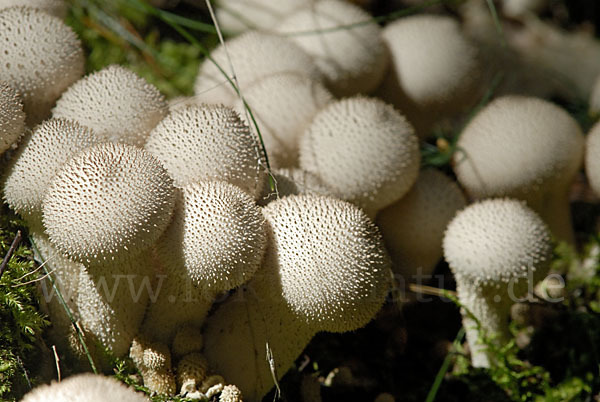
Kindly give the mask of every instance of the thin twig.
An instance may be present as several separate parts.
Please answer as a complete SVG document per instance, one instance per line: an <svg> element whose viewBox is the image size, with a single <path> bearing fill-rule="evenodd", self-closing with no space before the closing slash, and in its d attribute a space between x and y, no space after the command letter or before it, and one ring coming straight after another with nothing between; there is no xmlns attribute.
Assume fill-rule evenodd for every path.
<svg viewBox="0 0 600 402"><path fill-rule="evenodd" d="M46 273L42 276L38 278L22 283L17 283L19 284L12 285L12 289L13 288L24 286L33 283L41 281L50 276L51 273L55 272L54 268L53 270L49 271L45 270Z"/></svg>
<svg viewBox="0 0 600 402"><path fill-rule="evenodd" d="M55 362L57 370L57 374L58 382L62 381L61 380L61 376L60 363L59 365L60 360L58 355L57 353L56 346L54 345L52 345L53 355L54 353Z"/></svg>
<svg viewBox="0 0 600 402"><path fill-rule="evenodd" d="M12 256L16 249L19 245L22 239L22 235L20 230L18 230L8 251L4 258L0 264L0 278L1 278Z"/></svg>
<svg viewBox="0 0 600 402"><path fill-rule="evenodd" d="M455 291L446 290L444 289L440 289L435 287L410 283L409 286L409 290L414 293L431 295L446 298L448 294L456 297L457 295Z"/></svg>

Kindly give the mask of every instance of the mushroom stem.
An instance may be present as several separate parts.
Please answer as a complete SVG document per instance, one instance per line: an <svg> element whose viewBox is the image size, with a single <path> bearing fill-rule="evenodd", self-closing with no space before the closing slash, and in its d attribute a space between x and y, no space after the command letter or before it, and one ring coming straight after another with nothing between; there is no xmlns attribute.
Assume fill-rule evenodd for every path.
<svg viewBox="0 0 600 402"><path fill-rule="evenodd" d="M564 241L572 245L575 244L575 236L571 220L570 206L568 190L560 193L553 194L541 200L540 205L531 206L533 209L537 211L547 224L555 238L559 240Z"/></svg>

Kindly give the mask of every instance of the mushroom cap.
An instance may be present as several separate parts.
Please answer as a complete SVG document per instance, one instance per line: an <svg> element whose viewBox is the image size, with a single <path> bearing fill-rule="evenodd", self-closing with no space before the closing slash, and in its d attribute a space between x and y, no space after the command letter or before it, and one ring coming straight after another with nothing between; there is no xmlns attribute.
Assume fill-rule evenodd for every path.
<svg viewBox="0 0 600 402"><path fill-rule="evenodd" d="M317 113L333 100L331 93L319 82L311 79L304 75L295 73L284 73L268 76L257 81L244 89L244 99L249 106L257 123L270 160L271 166L282 167L296 166L298 162L299 143L303 132ZM238 99L235 106L241 116L245 116L244 103Z"/></svg>
<svg viewBox="0 0 600 402"><path fill-rule="evenodd" d="M389 78L393 78L403 94L412 102L420 107L435 108L446 108L452 106L460 99L472 92L474 81L478 71L477 50L462 33L458 22L451 17L430 15L419 15L399 19L389 24L383 29L382 37L389 49L392 67L389 72ZM397 91L397 86L390 85L387 80L383 85Z"/></svg>
<svg viewBox="0 0 600 402"><path fill-rule="evenodd" d="M590 130L586 138L585 161L585 169L588 181L590 186L596 195L600 195L600 122L597 122Z"/></svg>
<svg viewBox="0 0 600 402"><path fill-rule="evenodd" d="M223 68L226 73L230 75L230 60L235 72L239 86L243 88L263 77L286 72L303 74L312 79L320 80L321 74L311 57L303 50L287 38L255 31L250 31L225 42L226 46L220 45L211 52L211 58ZM232 107L238 96L221 72L208 57L201 65L194 87L197 100L201 102L214 103L222 103Z"/></svg>
<svg viewBox="0 0 600 402"><path fill-rule="evenodd" d="M238 387L234 385L226 385L221 392L219 396L219 402L242 402L243 400L242 393Z"/></svg>
<svg viewBox="0 0 600 402"><path fill-rule="evenodd" d="M168 273L178 273L183 267L190 281L201 290L216 293L235 288L250 279L260 265L266 244L266 237L263 217L253 198L239 188L226 182L210 181L189 184L181 189L181 195L178 199L173 220L157 244L158 253Z"/></svg>
<svg viewBox="0 0 600 402"><path fill-rule="evenodd" d="M133 72L119 65L111 65L87 76L74 83L58 100L53 111L53 117L61 117L75 120L93 129L103 140L134 145L143 146L149 133L168 113L168 107L165 99L158 89Z"/></svg>
<svg viewBox="0 0 600 402"><path fill-rule="evenodd" d="M444 256L461 287L478 288L485 286L506 286L510 281L520 290L526 284L532 270L534 280L543 278L549 267L552 249L549 230L541 218L521 201L510 199L489 199L470 205L457 214L447 227L443 242Z"/></svg>
<svg viewBox="0 0 600 402"><path fill-rule="evenodd" d="M58 18L37 9L25 7L10 7L0 11L0 53L3 61L0 70L0 79L18 90L22 97L28 125L32 126L48 116L53 105L62 92L84 74L84 57L81 43L71 28Z"/></svg>
<svg viewBox="0 0 600 402"><path fill-rule="evenodd" d="M317 115L306 131L301 141L300 160L301 168L314 173L339 197L361 206L370 213L379 210L401 198L410 188L417 178L420 162L419 142L410 123L397 111L391 106L376 98L352 97L331 103Z"/></svg>
<svg viewBox="0 0 600 402"><path fill-rule="evenodd" d="M312 193L324 195L331 195L332 191L313 173L297 168L283 168L272 170L271 174L276 186L276 192L272 191L268 180L265 181L261 195L258 199L258 203L263 206L276 199L290 195L299 194Z"/></svg>
<svg viewBox="0 0 600 402"><path fill-rule="evenodd" d="M70 120L53 118L43 122L35 128L32 134L26 137L13 158L5 176L3 191L5 200L11 208L21 215L32 225L41 225L42 215L42 202L56 174L62 169L63 165L78 153L98 143L98 138L90 129Z"/></svg>
<svg viewBox="0 0 600 402"><path fill-rule="evenodd" d="M597 77L590 95L590 102L589 100L590 108L590 113L594 115L600 114L600 73Z"/></svg>
<svg viewBox="0 0 600 402"><path fill-rule="evenodd" d="M65 1L61 0L0 0L0 10L14 6L22 6L35 8L45 12L49 14L59 18L64 19L67 13L68 7Z"/></svg>
<svg viewBox="0 0 600 402"><path fill-rule="evenodd" d="M363 211L351 204L335 198L311 194L289 196L270 203L263 210L268 226L268 244L264 263L265 275L262 284L279 296L300 320L305 322L316 332L321 330L337 332L349 331L362 327L373 318L382 305L389 286L390 261L377 228Z"/></svg>
<svg viewBox="0 0 600 402"><path fill-rule="evenodd" d="M261 166L263 159L259 142L233 109L220 105L201 105L187 107L170 113L151 133L145 146L146 150L158 158L165 167L179 188L188 184L201 181L216 180L226 181L238 186L252 195L259 194L264 178L264 172Z"/></svg>
<svg viewBox="0 0 600 402"><path fill-rule="evenodd" d="M147 398L144 394L135 392L135 390L113 378L87 373L74 375L59 382L54 382L36 387L22 398L22 402L72 402L76 400L90 402L106 402L118 400L124 402L147 402Z"/></svg>
<svg viewBox="0 0 600 402"><path fill-rule="evenodd" d="M392 258L396 272L405 276L405 280L414 279L410 276L417 274L431 275L436 265L442 256L442 242L445 229L458 210L462 209L466 204L466 199L456 182L438 170L428 169L420 172L415 184L405 196L395 203L379 212L376 222L381 231L388 250Z"/></svg>
<svg viewBox="0 0 600 402"><path fill-rule="evenodd" d="M535 209L537 204L550 195L565 191L572 181L581 164L584 150L584 137L576 121L565 111L552 103L538 98L518 96L506 96L495 99L474 117L460 135L458 143L459 152L454 154L454 169L459 181L471 196L478 198L497 196L508 196L525 200Z"/></svg>
<svg viewBox="0 0 600 402"><path fill-rule="evenodd" d="M174 206L174 188L171 179L158 160L143 150L129 145L106 143L89 148L70 160L55 178L43 201L43 223L51 240L59 250L78 262L101 262L105 260L126 260L141 253L155 243L170 221Z"/></svg>
<svg viewBox="0 0 600 402"><path fill-rule="evenodd" d="M216 16L221 29L230 34L239 34L250 29L256 29L269 30L275 27L283 18L291 13L296 9L306 6L307 0L278 0L276 3L271 0L220 0L217 5L216 10Z"/></svg>
<svg viewBox="0 0 600 402"><path fill-rule="evenodd" d="M0 154L3 153L11 147L11 145L18 141L24 133L26 128L25 122L26 116L23 110L23 103L17 91L4 82L0 82Z"/></svg>
<svg viewBox="0 0 600 402"><path fill-rule="evenodd" d="M341 0L322 0L295 12L283 20L276 30L294 42L314 58L328 85L337 96L348 96L372 91L379 85L388 66L388 53L381 36L381 29L368 13L356 5ZM300 32L305 32L300 35L293 35Z"/></svg>
<svg viewBox="0 0 600 402"><path fill-rule="evenodd" d="M186 391L192 391L185 389L189 384L193 387L199 387L202 382L207 376L209 369L209 364L205 357L199 353L190 353L183 357L179 362L177 366L177 385L182 394Z"/></svg>

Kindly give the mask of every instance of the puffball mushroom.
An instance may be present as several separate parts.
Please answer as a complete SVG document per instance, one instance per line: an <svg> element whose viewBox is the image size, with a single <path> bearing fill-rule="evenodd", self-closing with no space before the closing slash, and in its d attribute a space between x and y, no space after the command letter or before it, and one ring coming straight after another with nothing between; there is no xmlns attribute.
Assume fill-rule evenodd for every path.
<svg viewBox="0 0 600 402"><path fill-rule="evenodd" d="M75 401L98 402L110 402L114 401L127 402L147 402L148 400L144 394L135 392L135 390L113 378L89 373L75 375L65 379L60 382L53 382L49 385L42 385L38 386L24 396L21 402L71 402Z"/></svg>
<svg viewBox="0 0 600 402"><path fill-rule="evenodd" d="M300 74L284 73L269 76L261 79L248 86L244 91L244 98L258 124L262 138L268 153L271 166L276 167L290 167L297 166L298 162L299 142L303 132L318 112L334 99L331 93L320 83ZM245 116L245 104L239 99L235 107L241 116Z"/></svg>
<svg viewBox="0 0 600 402"><path fill-rule="evenodd" d="M331 195L332 191L314 174L298 168L283 168L281 169L272 169L271 174L276 186L276 192L272 190L268 182L265 182L261 195L258 199L258 204L263 206L274 200L285 196L297 194L312 193L324 195Z"/></svg>
<svg viewBox="0 0 600 402"><path fill-rule="evenodd" d="M461 32L458 22L447 16L419 15L400 19L387 25L382 32L382 37L388 47L391 57L391 66L378 91L380 97L400 109L416 127L418 135L422 138L427 136L432 123L441 116L454 113L469 105L476 94L476 87L478 71L477 50Z"/></svg>
<svg viewBox="0 0 600 402"><path fill-rule="evenodd" d="M63 253L78 262L99 263L106 261L128 260L146 250L156 242L170 221L174 207L175 193L172 181L158 160L142 149L123 144L105 143L87 149L69 161L55 178L43 201L43 223L52 242Z"/></svg>
<svg viewBox="0 0 600 402"><path fill-rule="evenodd" d="M381 29L368 13L357 6L340 0L322 0L301 9L284 19L276 29L278 33L284 35L312 56L323 75L327 84L336 96L349 96L373 91L380 83L388 66L388 53L381 36Z"/></svg>
<svg viewBox="0 0 600 402"><path fill-rule="evenodd" d="M197 101L216 104L221 103L228 106L233 106L238 96L227 79L215 64L215 62L224 69L227 74L231 76L230 63L233 67L239 84L242 89L261 78L278 73L294 73L303 74L314 80L321 80L321 74L311 57L303 50L291 41L286 38L256 31L250 31L225 42L225 46L220 45L211 52L212 61L207 57L201 65L195 83L194 89Z"/></svg>
<svg viewBox="0 0 600 402"><path fill-rule="evenodd" d="M589 184L596 195L600 195L600 122L597 122L590 130L586 139L585 162L585 170Z"/></svg>
<svg viewBox="0 0 600 402"><path fill-rule="evenodd" d="M234 185L225 182L210 181L190 184L181 189L172 223L156 245L157 254L167 276L157 300L149 307L143 330L162 342L170 342L177 329L183 324L201 325L217 294L234 288L249 280L259 267L266 245L264 219L253 198Z"/></svg>
<svg viewBox="0 0 600 402"><path fill-rule="evenodd" d="M171 358L171 353L167 345L159 342L151 342L142 336L136 336L133 340L130 348L129 355L140 372L143 378L144 384L151 392L170 395L175 394L176 390L175 379L172 369Z"/></svg>
<svg viewBox="0 0 600 402"><path fill-rule="evenodd" d="M11 145L18 141L24 133L26 128L25 121L26 117L23 108L23 104L17 91L4 82L0 82L0 154L3 153L11 147Z"/></svg>
<svg viewBox="0 0 600 402"><path fill-rule="evenodd" d="M335 198L309 194L287 196L271 203L262 209L268 224L268 245L263 264L249 283L241 288L218 308L206 321L204 336L206 357L213 368L230 382L237 385L249 401L258 401L274 384L266 357L265 344L270 345L278 378L282 376L315 333L322 331L345 332L362 327L372 318L382 305L389 286L389 259L377 228L362 210L351 204Z"/></svg>
<svg viewBox="0 0 600 402"><path fill-rule="evenodd" d="M333 102L317 114L301 139L300 160L300 167L315 174L339 197L361 206L372 216L379 210L396 201L406 194L417 178L420 162L418 140L410 123L397 111L391 106L376 98L354 97Z"/></svg>
<svg viewBox="0 0 600 402"><path fill-rule="evenodd" d="M67 13L67 4L62 0L0 0L0 10L3 9L15 6L22 6L35 8L43 11L49 14L59 18L64 19Z"/></svg>
<svg viewBox="0 0 600 402"><path fill-rule="evenodd" d="M490 199L473 204L458 213L448 226L443 241L444 256L455 276L459 301L481 323L481 329L489 335L498 335L497 341L501 344L509 339L508 322L511 305L533 288L534 283L543 278L548 272L552 249L549 230L540 217L526 206L524 202L511 199ZM480 334L473 319L463 311L463 322L471 352L473 367L490 367L490 358L479 341Z"/></svg>
<svg viewBox="0 0 600 402"><path fill-rule="evenodd" d="M36 126L32 134L27 136L12 159L4 178L3 193L4 199L13 210L21 215L31 227L43 232L42 223L42 204L44 197L56 174L62 169L63 165L78 153L98 143L99 139L92 130L74 121L63 119L49 119Z"/></svg>
<svg viewBox="0 0 600 402"><path fill-rule="evenodd" d="M466 205L466 199L456 182L438 170L428 169L421 172L416 182L409 192L400 200L379 212L376 222L381 231L388 250L392 258L395 272L401 274L407 282L418 275L427 277L431 275L442 255L442 242L444 231L447 225L457 212Z"/></svg>
<svg viewBox="0 0 600 402"><path fill-rule="evenodd" d="M226 32L233 35L241 33L249 29L255 29L270 30L276 26L284 17L290 14L296 9L303 7L315 1L313 0L281 0L275 3L270 0L221 0L217 3L216 12L217 20L221 29Z"/></svg>
<svg viewBox="0 0 600 402"><path fill-rule="evenodd" d="M457 144L460 151L454 154L454 170L460 183L473 198L480 198L506 196L523 200L543 218L558 239L574 243L574 236L570 221L569 188L582 163L585 140L577 122L565 111L552 103L538 98L517 96L504 96L493 101L477 114L462 132Z"/></svg>
<svg viewBox="0 0 600 402"><path fill-rule="evenodd" d="M260 191L265 177L262 166L263 156L258 140L233 109L220 105L202 105L188 107L171 112L151 133L145 149L159 159L179 187L196 182L210 180L221 180L234 184L255 197Z"/></svg>
<svg viewBox="0 0 600 402"><path fill-rule="evenodd" d="M149 133L168 113L168 106L164 97L158 89L133 72L119 65L111 65L87 76L73 84L58 100L52 112L54 117L61 117L75 120L84 125L94 130L98 136L107 141L123 143L139 146L143 146Z"/></svg>
<svg viewBox="0 0 600 402"><path fill-rule="evenodd" d="M0 70L0 81L4 81L17 90L22 97L28 125L33 126L49 116L51 109L60 94L84 74L84 57L81 44L75 33L63 21L40 10L26 7L10 7L0 11L0 54L2 54L2 62Z"/></svg>

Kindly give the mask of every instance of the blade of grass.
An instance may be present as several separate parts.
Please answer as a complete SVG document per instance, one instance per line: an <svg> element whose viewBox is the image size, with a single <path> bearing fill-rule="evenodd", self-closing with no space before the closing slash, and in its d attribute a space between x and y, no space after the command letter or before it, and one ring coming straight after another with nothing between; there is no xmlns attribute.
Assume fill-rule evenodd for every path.
<svg viewBox="0 0 600 402"><path fill-rule="evenodd" d="M493 1L494 0L486 0L486 2L490 11L494 24L499 36L500 43L502 47L506 47L506 41L504 35L503 29L500 21L498 15L495 5Z"/></svg>
<svg viewBox="0 0 600 402"><path fill-rule="evenodd" d="M426 398L425 402L433 402L436 398L437 394L445 376L449 370L453 355L453 353L461 343L465 333L464 327L461 327L456 336L453 342L452 349L448 353L444 359L436 376L428 394Z"/></svg>

